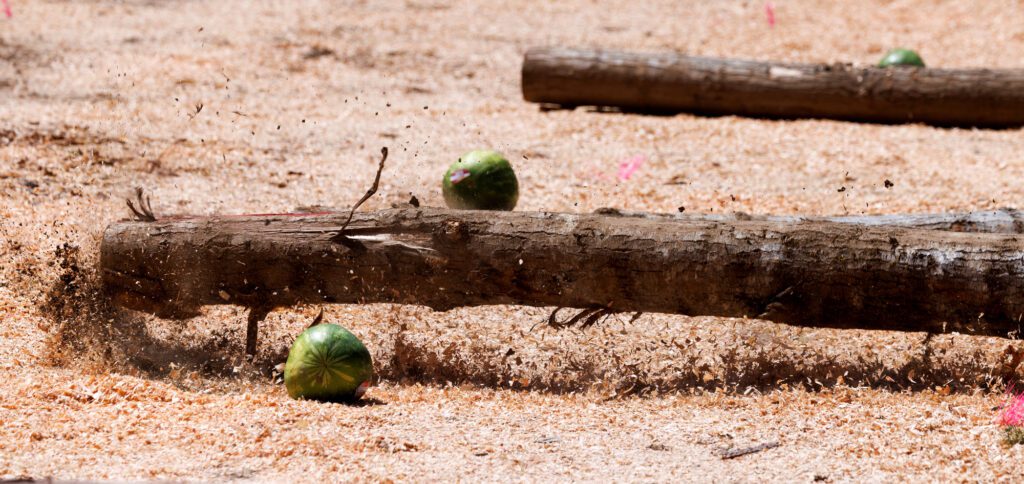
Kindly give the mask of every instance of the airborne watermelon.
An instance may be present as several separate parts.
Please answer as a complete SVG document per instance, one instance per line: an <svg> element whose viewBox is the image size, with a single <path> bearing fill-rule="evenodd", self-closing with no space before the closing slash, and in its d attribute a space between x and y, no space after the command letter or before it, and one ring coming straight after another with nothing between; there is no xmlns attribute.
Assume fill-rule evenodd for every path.
<svg viewBox="0 0 1024 484"><path fill-rule="evenodd" d="M347 330L335 324L319 324L304 331L296 340L291 347L284 371L284 381L289 394L293 398L335 402L354 401L360 398L369 386L373 373L372 361L369 351L357 337Z"/></svg>
<svg viewBox="0 0 1024 484"><path fill-rule="evenodd" d="M518 181L510 163L500 152L486 150L468 152L449 167L442 181L442 191L447 207L455 209L480 210L513 210L518 200Z"/></svg>
<svg viewBox="0 0 1024 484"><path fill-rule="evenodd" d="M913 67L925 67L923 60L915 51L902 48L897 48L888 52L879 63L878 67L898 67L902 66Z"/></svg>

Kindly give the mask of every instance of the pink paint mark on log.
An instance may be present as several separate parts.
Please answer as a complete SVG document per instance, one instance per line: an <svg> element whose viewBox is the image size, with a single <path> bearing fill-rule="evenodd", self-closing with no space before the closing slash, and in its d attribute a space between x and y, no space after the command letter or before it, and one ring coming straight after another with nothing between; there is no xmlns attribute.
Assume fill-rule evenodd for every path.
<svg viewBox="0 0 1024 484"><path fill-rule="evenodd" d="M636 155L620 163L618 174L618 179L621 181L629 180L634 173L639 169L646 160L645 156L641 155Z"/></svg>
<svg viewBox="0 0 1024 484"><path fill-rule="evenodd" d="M767 21L770 27L774 27L776 22L775 15L775 7L773 3L769 1L765 3L765 13Z"/></svg>
<svg viewBox="0 0 1024 484"><path fill-rule="evenodd" d="M9 0L2 0L4 12L6 17L8 18L12 18L13 14L9 3Z"/></svg>
<svg viewBox="0 0 1024 484"><path fill-rule="evenodd" d="M266 213L246 214L230 215L227 217L297 217L320 216L342 213L343 212L297 212L295 213Z"/></svg>

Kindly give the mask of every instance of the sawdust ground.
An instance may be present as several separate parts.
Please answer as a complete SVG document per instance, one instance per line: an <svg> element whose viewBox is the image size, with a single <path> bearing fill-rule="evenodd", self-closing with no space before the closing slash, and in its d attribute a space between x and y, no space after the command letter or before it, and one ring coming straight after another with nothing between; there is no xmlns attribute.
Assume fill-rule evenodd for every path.
<svg viewBox="0 0 1024 484"><path fill-rule="evenodd" d="M589 211L609 205L636 210L824 214L959 211L1021 205L1024 143L1020 130L988 131L866 125L816 120L790 121L540 111L520 100L517 71L525 48L555 44L650 50L670 49L705 55L800 61L874 63L890 45L915 46L931 66L1024 68L1016 55L1024 45L1024 6L1017 2L876 1L872 2L776 1L777 26L767 27L761 2L564 2L291 2L15 1L14 18L0 22L0 374L0 477L286 481L309 475L326 479L697 480L714 474L732 480L1013 480L1024 472L1021 447L1004 449L993 421L1007 340L891 333L797 329L764 322L651 315L629 325L614 322L584 333L533 328L547 310L498 307L434 313L414 307L327 307L327 318L351 328L371 345L382 380L366 405L353 407L290 401L271 370L318 307L273 313L255 366L240 363L242 313L219 307L191 321L169 322L113 310L94 298L91 270L103 225L126 215L123 199L137 184L152 191L157 213L283 212L303 204L348 205L368 186L380 145L393 152L381 192L366 209L404 202L412 193L427 205L442 205L436 183L447 164L465 150L491 146L511 156L523 185L520 210ZM717 457L719 450L773 441L780 447L728 461ZM639 153L648 159L630 181L615 180L618 162ZM63 292L47 299L56 282Z"/></svg>

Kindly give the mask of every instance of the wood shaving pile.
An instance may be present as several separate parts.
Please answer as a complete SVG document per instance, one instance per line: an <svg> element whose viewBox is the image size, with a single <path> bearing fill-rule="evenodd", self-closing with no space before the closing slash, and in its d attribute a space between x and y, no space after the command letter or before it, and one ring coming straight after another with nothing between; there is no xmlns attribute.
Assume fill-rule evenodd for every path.
<svg viewBox="0 0 1024 484"><path fill-rule="evenodd" d="M459 154L482 147L505 151L517 170L522 189L518 210L591 211L605 206L647 211L732 212L820 215L981 210L1024 205L1024 141L1019 130L994 131L870 125L819 120L769 121L732 117L648 116L572 111L543 112L520 99L518 70L526 48L548 45L679 51L700 55L788 61L875 63L891 46L913 47L931 67L1022 68L1024 8L1018 1L777 1L770 27L762 2L626 1L308 1L292 4L229 0L185 2L14 2L13 17L0 22L0 323L0 478L223 481L360 480L701 480L712 474L739 481L1016 480L1024 471L1024 447L1005 448L995 423L1007 361L1008 340L962 336L802 329L752 320L646 315L629 325L625 316L584 332L544 327L549 308L487 307L436 313L420 308L382 305L327 307L325 319L349 327L371 347L381 379L360 407L292 401L272 370L319 307L274 311L265 325L255 363L243 363L244 312L221 306L189 321L167 321L116 310L96 295L95 258L104 225L129 215L123 200L139 185L152 194L155 214L284 212L305 205L349 206L372 181L381 146L392 153L378 193L360 210L374 210L417 197L425 206L441 206L440 175ZM615 177L621 163L641 155L646 161L624 182ZM762 450L724 460L748 447Z"/></svg>

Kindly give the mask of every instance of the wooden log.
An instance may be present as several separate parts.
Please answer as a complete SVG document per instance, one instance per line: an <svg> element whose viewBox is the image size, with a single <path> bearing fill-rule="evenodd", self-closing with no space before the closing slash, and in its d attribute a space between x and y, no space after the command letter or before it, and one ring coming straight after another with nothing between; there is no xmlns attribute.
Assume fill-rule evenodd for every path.
<svg viewBox="0 0 1024 484"><path fill-rule="evenodd" d="M943 126L1010 127L1024 125L1024 69L882 68L844 64L812 64L778 63L696 57L672 53L650 54L559 48L538 48L526 52L522 69L522 91L526 101L572 106L609 106L638 111L675 112L779 118L819 118L888 123L919 122Z"/></svg>
<svg viewBox="0 0 1024 484"><path fill-rule="evenodd" d="M1014 208L1004 208L996 210L958 213L870 215L824 216L787 216L748 214L740 212L717 214L701 214L679 213L668 214L625 211L613 208L602 208L594 212L600 214L645 218L655 220L706 221L724 222L743 221L755 221L783 223L825 222L884 227L898 227L961 232L1018 234L1024 233L1024 213Z"/></svg>
<svg viewBox="0 0 1024 484"><path fill-rule="evenodd" d="M1024 234L1024 212L1014 208L1002 208L994 210L952 213L898 214L872 215L815 216L747 214L743 212L707 213L655 213L631 211L607 207L595 210L594 214L627 217L644 218L654 220L702 221L719 222L754 221L785 223L826 222L885 227L897 227L960 232ZM338 208L323 206L297 207L295 215L302 213L322 213L347 211ZM398 208L397 204L391 208Z"/></svg>
<svg viewBox="0 0 1024 484"><path fill-rule="evenodd" d="M188 316L205 304L237 304L261 310L300 303L398 303L424 305L440 311L462 306L506 304L757 318L804 326L943 332L949 331L1002 336L1018 331L1024 308L1024 236L1014 234L970 233L821 221L696 220L592 214L457 211L426 208L389 210L356 214L342 243L332 241L348 214L340 213L162 219L155 222L119 222L108 227L102 240L100 265L106 289L118 304L167 316Z"/></svg>

